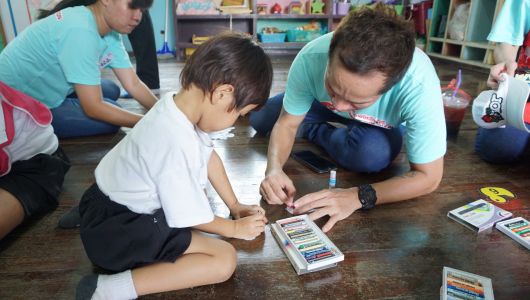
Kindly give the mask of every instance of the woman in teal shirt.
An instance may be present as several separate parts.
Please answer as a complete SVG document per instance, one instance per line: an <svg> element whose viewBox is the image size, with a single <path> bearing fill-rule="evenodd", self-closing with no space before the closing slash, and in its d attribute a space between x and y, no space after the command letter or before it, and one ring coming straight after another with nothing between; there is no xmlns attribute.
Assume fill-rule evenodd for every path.
<svg viewBox="0 0 530 300"><path fill-rule="evenodd" d="M116 102L118 92L111 92L113 85L104 82L102 91L101 69L110 67L125 89L147 109L154 105L157 99L136 75L123 45L120 34L126 34L132 31L142 18L142 11L150 7L153 0L62 0L50 11L42 13L44 18L36 22L26 29L6 47L0 55L0 81L35 98L50 108L53 115L53 126L56 134L61 137L83 136L115 132L120 126L133 127L140 119L142 115L127 111L119 107Z"/></svg>

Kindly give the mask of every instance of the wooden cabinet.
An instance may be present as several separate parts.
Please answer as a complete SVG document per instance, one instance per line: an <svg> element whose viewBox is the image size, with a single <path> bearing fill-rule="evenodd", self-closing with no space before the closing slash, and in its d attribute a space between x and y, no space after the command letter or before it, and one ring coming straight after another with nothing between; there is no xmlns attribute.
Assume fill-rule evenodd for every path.
<svg viewBox="0 0 530 300"><path fill-rule="evenodd" d="M228 30L231 30L250 34L254 39L258 40L258 34L263 27L274 26L284 30L306 24L314 20L320 23L321 27L327 32L333 29L344 15L333 14L333 0L321 0L325 3L323 14L288 14L287 7L291 0L251 0L250 7L252 14L214 15L175 15L174 22L177 58L181 60L185 58L184 51L187 48L193 48L197 46L192 44L192 36L212 36ZM307 43L303 42L285 42L281 43L260 43L269 54L288 55L295 54ZM258 4L267 4L269 13L264 15L260 14L256 14ZM282 14L271 14L270 10L275 3L279 3L282 7ZM305 4L305 11L307 12L309 8L306 1L299 1Z"/></svg>
<svg viewBox="0 0 530 300"><path fill-rule="evenodd" d="M505 0L436 0L434 2L432 18L427 37L427 53L431 56L480 67L489 68L494 63L493 58L493 53L494 43L488 42L487 37L492 28L496 17L502 6ZM459 6L465 4L469 5L469 14L463 32L463 40L452 38L449 34L449 27Z"/></svg>

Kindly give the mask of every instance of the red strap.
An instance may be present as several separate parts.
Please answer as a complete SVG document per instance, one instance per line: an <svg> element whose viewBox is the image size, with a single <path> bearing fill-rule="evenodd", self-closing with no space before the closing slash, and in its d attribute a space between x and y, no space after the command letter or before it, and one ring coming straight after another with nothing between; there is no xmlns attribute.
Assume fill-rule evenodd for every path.
<svg viewBox="0 0 530 300"><path fill-rule="evenodd" d="M36 123L42 126L50 124L52 120L52 116L50 110L46 106L35 99L17 90L12 88L4 83L0 81L0 100L12 106L24 111L29 114Z"/></svg>
<svg viewBox="0 0 530 300"><path fill-rule="evenodd" d="M5 151L5 147L12 143L15 133L14 127L13 112L13 107L6 103L2 101L1 104L1 109L3 110L7 139L4 143L0 144L0 176L7 174L10 170L11 165L9 154Z"/></svg>

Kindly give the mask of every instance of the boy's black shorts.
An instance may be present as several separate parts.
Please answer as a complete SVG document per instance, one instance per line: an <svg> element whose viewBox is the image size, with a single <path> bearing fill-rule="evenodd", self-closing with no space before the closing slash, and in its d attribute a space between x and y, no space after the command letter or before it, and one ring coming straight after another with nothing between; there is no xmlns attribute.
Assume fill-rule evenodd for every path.
<svg viewBox="0 0 530 300"><path fill-rule="evenodd" d="M168 226L163 210L159 209L152 214L140 214L133 212L126 207L113 201L100 190L97 184L93 184L83 195L80 204L81 223L80 234L86 252L90 260L96 265L104 269L115 272L119 272L137 267L160 262L173 262L186 251L191 242L191 228L172 228Z"/></svg>
<svg viewBox="0 0 530 300"><path fill-rule="evenodd" d="M52 155L44 154L39 154L27 160L16 161L11 166L10 172L6 175L0 178L0 188L6 190L16 198L20 202L24 209L26 219L54 210L58 204L58 197L61 191L65 175L70 167L70 162L60 147Z"/></svg>

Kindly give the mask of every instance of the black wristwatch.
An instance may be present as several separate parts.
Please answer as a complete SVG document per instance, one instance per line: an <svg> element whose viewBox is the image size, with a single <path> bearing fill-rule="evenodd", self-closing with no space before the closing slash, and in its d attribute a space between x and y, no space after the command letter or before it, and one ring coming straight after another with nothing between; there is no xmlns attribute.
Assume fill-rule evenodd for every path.
<svg viewBox="0 0 530 300"><path fill-rule="evenodd" d="M362 206L361 210L367 210L371 209L375 206L377 199L376 192L374 188L369 184L364 184L359 186L358 187L358 197L360 202Z"/></svg>

